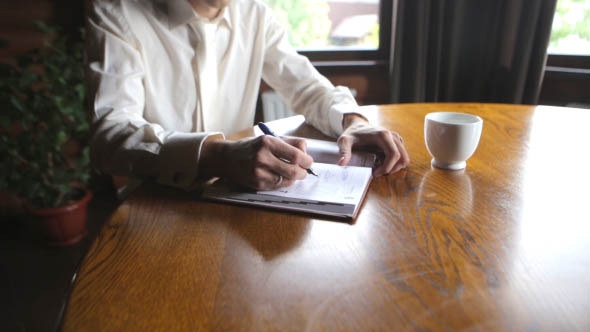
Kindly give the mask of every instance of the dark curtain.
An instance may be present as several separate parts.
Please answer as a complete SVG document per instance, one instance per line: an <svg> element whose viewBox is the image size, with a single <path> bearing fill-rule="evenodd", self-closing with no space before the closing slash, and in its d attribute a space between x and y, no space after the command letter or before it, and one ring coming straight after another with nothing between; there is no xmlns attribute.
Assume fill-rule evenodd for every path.
<svg viewBox="0 0 590 332"><path fill-rule="evenodd" d="M536 104L541 86L551 28L556 4L555 0L397 0L397 10L394 4L393 40L390 64L391 103L415 102L490 102Z"/></svg>

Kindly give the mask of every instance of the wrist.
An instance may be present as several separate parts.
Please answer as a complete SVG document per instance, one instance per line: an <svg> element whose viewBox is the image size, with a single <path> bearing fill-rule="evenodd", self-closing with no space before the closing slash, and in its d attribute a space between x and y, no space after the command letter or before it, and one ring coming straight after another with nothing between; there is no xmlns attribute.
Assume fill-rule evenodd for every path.
<svg viewBox="0 0 590 332"><path fill-rule="evenodd" d="M343 115L342 125L344 130L353 125L359 123L367 123L368 121L362 116L358 114L354 113L348 113Z"/></svg>
<svg viewBox="0 0 590 332"><path fill-rule="evenodd" d="M221 177L225 175L226 157L226 152L231 142L225 140L212 138L214 139L208 139L204 144L201 150L201 154L199 158L199 177L202 178Z"/></svg>

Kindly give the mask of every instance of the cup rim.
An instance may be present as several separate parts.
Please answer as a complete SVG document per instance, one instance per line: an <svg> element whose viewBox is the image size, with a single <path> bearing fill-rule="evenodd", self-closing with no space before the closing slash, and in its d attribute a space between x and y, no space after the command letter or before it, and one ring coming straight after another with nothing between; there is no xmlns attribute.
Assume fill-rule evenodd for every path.
<svg viewBox="0 0 590 332"><path fill-rule="evenodd" d="M425 115L425 120L427 120L447 125L455 125L460 126L473 125L477 125L483 122L483 119L479 116L472 114L468 113L454 112L450 112L440 111L438 112L432 112ZM440 114L451 115L458 115L469 119L469 122L455 122L444 119L437 118Z"/></svg>

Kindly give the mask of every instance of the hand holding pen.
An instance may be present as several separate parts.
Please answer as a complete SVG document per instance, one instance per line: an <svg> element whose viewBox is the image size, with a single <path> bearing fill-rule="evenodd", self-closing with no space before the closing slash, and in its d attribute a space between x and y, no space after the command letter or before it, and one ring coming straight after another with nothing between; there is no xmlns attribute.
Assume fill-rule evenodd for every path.
<svg viewBox="0 0 590 332"><path fill-rule="evenodd" d="M305 140L300 138L290 138L278 139L269 135L245 138L236 141L212 137L206 140L201 150L199 165L200 175L204 178L216 177L228 179L237 184L256 190L274 190L292 185L295 181L303 179L308 175L307 169L311 167L314 159L306 153Z"/></svg>
<svg viewBox="0 0 590 332"><path fill-rule="evenodd" d="M260 129L265 135L269 135L277 138L282 140L279 136L274 133L267 125L262 122L259 122L257 125ZM318 176L311 168L307 168L306 171L309 174L313 175L317 177Z"/></svg>

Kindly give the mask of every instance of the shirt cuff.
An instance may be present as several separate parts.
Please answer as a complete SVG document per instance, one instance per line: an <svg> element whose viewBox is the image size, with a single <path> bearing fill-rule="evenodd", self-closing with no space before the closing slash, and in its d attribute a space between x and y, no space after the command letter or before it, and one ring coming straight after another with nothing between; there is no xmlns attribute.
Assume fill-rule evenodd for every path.
<svg viewBox="0 0 590 332"><path fill-rule="evenodd" d="M329 124L333 133L338 137L343 131L343 118L345 114L350 114L352 113L357 114L366 119L366 117L359 112L359 107L351 93L347 87L340 86L336 86L333 92L332 99L332 105L329 110L328 113Z"/></svg>
<svg viewBox="0 0 590 332"><path fill-rule="evenodd" d="M160 165L160 173L157 178L157 182L165 185L169 185L190 190L193 189L198 181L198 168L200 153L204 143L210 136L221 135L225 138L222 133L215 132L209 133L181 133L175 132L166 138L166 142L161 148L159 157Z"/></svg>
<svg viewBox="0 0 590 332"><path fill-rule="evenodd" d="M338 135L342 134L344 130L343 125L343 121L344 115L349 114L354 114L358 115L362 117L368 121L367 117L361 113L358 105L348 104L339 104L331 107L329 111L329 117L330 125L333 131Z"/></svg>

